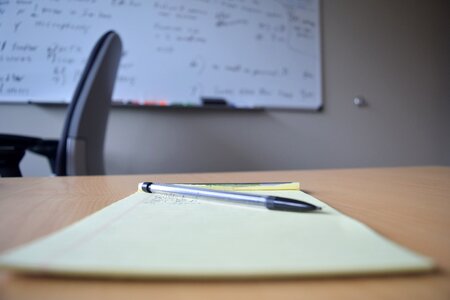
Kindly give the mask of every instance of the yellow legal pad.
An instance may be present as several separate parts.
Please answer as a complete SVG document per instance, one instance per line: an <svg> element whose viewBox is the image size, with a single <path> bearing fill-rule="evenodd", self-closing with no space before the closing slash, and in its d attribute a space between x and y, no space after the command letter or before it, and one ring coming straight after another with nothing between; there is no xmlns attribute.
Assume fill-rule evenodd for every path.
<svg viewBox="0 0 450 300"><path fill-rule="evenodd" d="M256 193L299 199L322 207L322 211L310 213L280 212L262 208L200 200L183 197L171 197L138 192L109 206L58 232L3 254L0 258L0 268L29 273L47 273L64 276L120 277L139 278L225 278L333 276L341 275L421 272L433 269L433 263L429 258L419 255L388 240L361 223L340 213L331 207L309 195L298 191L260 191Z"/></svg>

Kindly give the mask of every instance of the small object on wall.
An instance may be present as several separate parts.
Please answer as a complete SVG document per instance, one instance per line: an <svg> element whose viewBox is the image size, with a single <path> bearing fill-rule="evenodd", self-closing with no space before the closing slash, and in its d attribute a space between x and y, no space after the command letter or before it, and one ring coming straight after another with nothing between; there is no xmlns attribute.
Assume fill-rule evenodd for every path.
<svg viewBox="0 0 450 300"><path fill-rule="evenodd" d="M362 107L366 107L368 106L368 102L366 100L363 96L356 96L353 100L354 105L355 105L362 108Z"/></svg>

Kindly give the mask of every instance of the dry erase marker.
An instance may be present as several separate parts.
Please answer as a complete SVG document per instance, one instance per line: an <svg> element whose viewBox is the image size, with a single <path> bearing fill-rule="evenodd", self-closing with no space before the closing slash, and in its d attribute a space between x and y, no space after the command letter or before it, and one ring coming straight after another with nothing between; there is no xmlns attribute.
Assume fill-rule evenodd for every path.
<svg viewBox="0 0 450 300"><path fill-rule="evenodd" d="M248 194L226 191L213 190L174 184L161 184L149 182L143 182L139 184L139 190L149 193L156 193L178 195L183 195L198 198L205 198L225 201L232 203L248 204L253 205L262 206L272 210L288 211L295 212L306 212L320 210L321 208L312 204L303 201L297 200L274 196Z"/></svg>

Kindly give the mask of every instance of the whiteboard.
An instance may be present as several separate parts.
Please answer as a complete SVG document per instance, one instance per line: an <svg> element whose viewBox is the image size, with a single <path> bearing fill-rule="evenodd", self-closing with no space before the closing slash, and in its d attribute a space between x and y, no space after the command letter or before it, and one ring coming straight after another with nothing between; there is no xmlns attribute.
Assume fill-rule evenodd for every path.
<svg viewBox="0 0 450 300"><path fill-rule="evenodd" d="M114 101L122 104L201 106L203 99L224 99L230 106L245 108L253 107L319 109L322 105L321 78L320 15L319 0L157 0L153 1L135 0L40 0L14 1L0 1L0 101L21 102L64 103L69 102L90 51L101 34L109 30L116 30L122 38L124 50L113 95Z"/></svg>

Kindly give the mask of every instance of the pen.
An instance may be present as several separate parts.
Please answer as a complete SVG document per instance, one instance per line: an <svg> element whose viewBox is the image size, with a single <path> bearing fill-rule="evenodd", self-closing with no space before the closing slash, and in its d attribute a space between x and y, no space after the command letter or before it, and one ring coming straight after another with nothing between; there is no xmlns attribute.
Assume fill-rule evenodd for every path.
<svg viewBox="0 0 450 300"><path fill-rule="evenodd" d="M317 210L320 210L321 208L312 204L303 201L274 196L249 194L226 191L213 190L174 184L163 184L148 182L143 182L139 184L138 189L148 193L154 193L178 195L182 195L194 197L200 197L221 200L233 203L238 203L262 206L266 207L267 209L284 211L299 212L305 212Z"/></svg>

